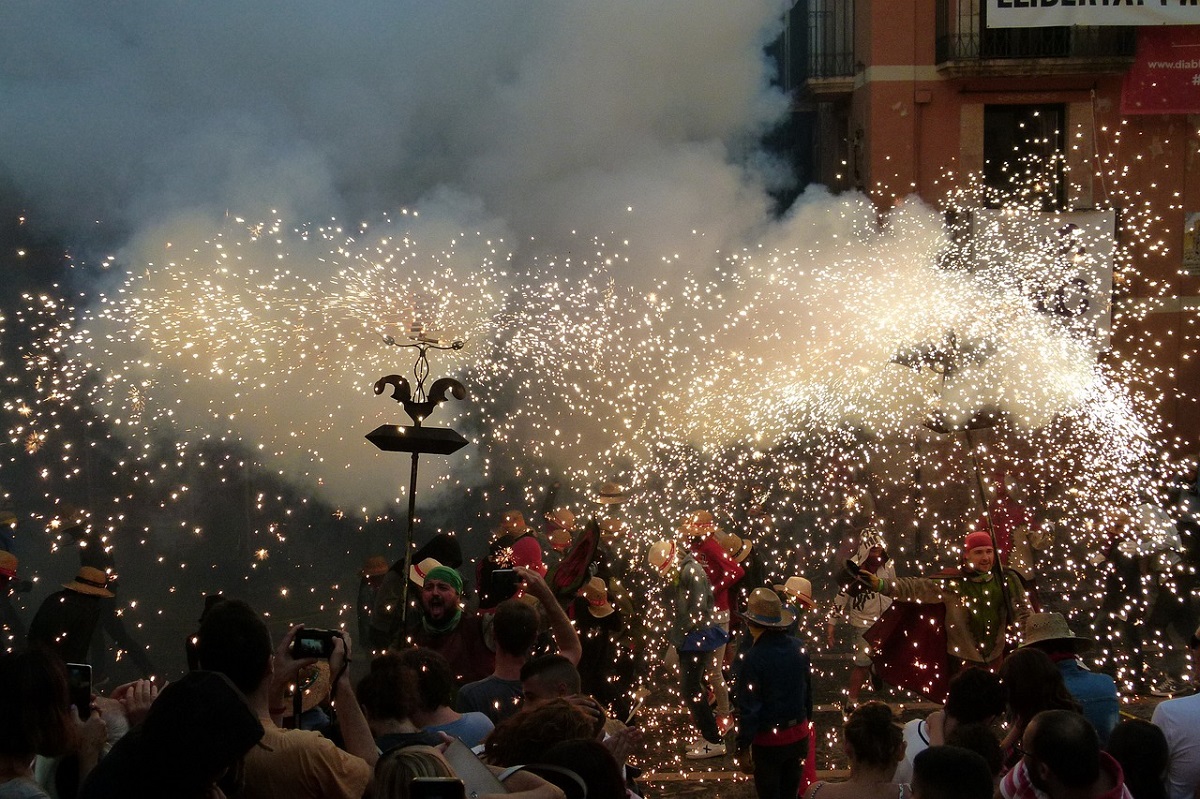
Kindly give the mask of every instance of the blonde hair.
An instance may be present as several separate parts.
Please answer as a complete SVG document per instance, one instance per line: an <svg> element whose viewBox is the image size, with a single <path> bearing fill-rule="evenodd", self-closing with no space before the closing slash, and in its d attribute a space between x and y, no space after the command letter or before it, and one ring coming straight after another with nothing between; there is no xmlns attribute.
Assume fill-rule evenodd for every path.
<svg viewBox="0 0 1200 799"><path fill-rule="evenodd" d="M418 777L452 777L456 776L440 752L433 747L418 745L396 748L384 753L376 763L374 775L376 799L410 799L409 785L412 779Z"/></svg>

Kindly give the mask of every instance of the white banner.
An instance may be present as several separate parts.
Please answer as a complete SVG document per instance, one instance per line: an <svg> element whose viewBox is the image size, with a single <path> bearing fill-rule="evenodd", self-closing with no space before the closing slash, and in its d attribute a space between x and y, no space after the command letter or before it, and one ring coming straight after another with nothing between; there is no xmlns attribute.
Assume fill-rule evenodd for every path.
<svg viewBox="0 0 1200 799"><path fill-rule="evenodd" d="M993 270L994 280L1010 284L1030 299L1037 310L1053 317L1065 327L1103 352L1110 349L1112 280L1115 259L1116 215L1114 210L1059 212L1023 211L1015 215L1002 210L978 209L972 215L976 270Z"/></svg>
<svg viewBox="0 0 1200 799"><path fill-rule="evenodd" d="M1200 0L985 0L987 28L1070 26L1132 26L1200 24Z"/></svg>

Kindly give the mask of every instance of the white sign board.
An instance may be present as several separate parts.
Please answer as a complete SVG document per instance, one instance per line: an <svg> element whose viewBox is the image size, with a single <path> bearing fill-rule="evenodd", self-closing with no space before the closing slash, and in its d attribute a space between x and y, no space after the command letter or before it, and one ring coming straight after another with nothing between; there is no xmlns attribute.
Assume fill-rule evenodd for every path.
<svg viewBox="0 0 1200 799"><path fill-rule="evenodd" d="M1070 26L1131 26L1200 24L1200 0L985 0L987 28Z"/></svg>
<svg viewBox="0 0 1200 799"><path fill-rule="evenodd" d="M972 235L977 270L994 270L999 279L1012 285L1030 299L1035 309L1054 317L1073 333L1090 342L1101 352L1110 350L1112 279L1115 256L1116 210L1057 212L1022 211L1015 213L999 209L977 209L972 216Z"/></svg>

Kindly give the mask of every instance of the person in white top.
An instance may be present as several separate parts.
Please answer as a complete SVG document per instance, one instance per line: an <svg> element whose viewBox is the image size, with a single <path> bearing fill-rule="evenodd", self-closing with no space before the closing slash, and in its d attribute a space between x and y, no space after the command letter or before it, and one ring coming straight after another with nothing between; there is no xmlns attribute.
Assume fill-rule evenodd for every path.
<svg viewBox="0 0 1200 799"><path fill-rule="evenodd" d="M1168 799L1192 799L1200 785L1200 693L1165 701L1156 706L1150 721L1162 730L1167 740L1170 758L1167 775ZM1198 628L1189 641L1194 663L1200 656L1200 628Z"/></svg>
<svg viewBox="0 0 1200 799"><path fill-rule="evenodd" d="M1005 711L1005 693L996 674L977 667L966 667L949 682L947 701L943 708L933 712L926 717L909 720L904 727L905 753L896 770L894 780L899 783L912 782L913 762L916 755L927 748L944 745L950 732L958 726L977 722L992 723Z"/></svg>
<svg viewBox="0 0 1200 799"><path fill-rule="evenodd" d="M853 657L853 666L846 691L846 711L852 710L858 703L861 690L872 674L870 648L863 635L879 618L892 602L891 597L872 590L860 582L850 582L844 586L833 600L834 607L827 620L827 644L831 649L834 645L836 621L838 616L845 616L855 631L855 647ZM881 579L894 580L896 576L894 566L881 537L869 531L864 537L855 555L850 559L856 570L865 569Z"/></svg>

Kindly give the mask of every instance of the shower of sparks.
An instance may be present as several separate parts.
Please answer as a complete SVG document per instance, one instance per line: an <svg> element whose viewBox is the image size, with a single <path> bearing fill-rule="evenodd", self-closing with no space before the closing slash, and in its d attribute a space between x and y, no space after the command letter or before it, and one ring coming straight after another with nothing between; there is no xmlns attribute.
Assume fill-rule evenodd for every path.
<svg viewBox="0 0 1200 799"><path fill-rule="evenodd" d="M383 339L421 327L467 341L463 350L436 353L433 376L453 376L468 386L468 401L447 404L433 421L466 432L474 446L435 481L447 497L471 491L488 500L488 483L524 481L527 518L552 481L567 486L558 502L586 516L599 483L617 479L630 494L619 510L631 530L612 544L629 569L627 590L639 598L660 589L642 564L649 541L674 535L686 512L709 507L723 526L753 541L773 583L803 573L820 586L868 524L884 535L901 569L924 571L953 562L960 536L979 517L973 458L984 477L1005 471L1017 477L1036 516L1065 531L1043 558L1062 565L1043 581L1045 594L1069 609L1085 587L1058 578L1090 569L1123 511L1157 495L1165 472L1154 398L1128 388L1154 377L1153 344L1125 353L1100 353L1092 328L1042 312L1045 294L1078 260L1058 244L988 232L969 249L949 219L978 205L978 185L951 195L945 217L911 200L881 218L864 198L851 196L813 203L792 240L725 253L719 268L649 284L622 279L655 266L629 263L621 244L584 238L566 255L470 232L433 243L410 230L410 213L353 228L232 220L218 232L161 243L159 258L130 264L123 284L97 297L28 295L4 326L19 325L36 339L16 371L5 374L9 440L39 465L46 505L83 497L109 535L137 521L121 540L156 552L170 593L186 568L203 571L211 527L239 516L235 543L222 556L242 559L245 580L276 567L290 534L318 511L361 531L395 498L395 475L368 475L361 435L390 413L369 390L381 375L410 367ZM952 374L903 365L902 353L945 344L952 333L961 357ZM971 433L937 433L922 424L933 414L957 424L983 408L1002 411L996 426ZM101 450L127 492L98 500L83 487ZM349 617L353 604L276 584L275 599ZM1122 220L1127 239L1141 244L1154 216L1129 205ZM256 470L297 487L268 496L250 485ZM650 602L645 621L653 639L666 624L663 606ZM1127 282L1136 269L1127 251L1116 252L1117 272ZM463 520L481 549L488 520ZM1016 201L1005 209L1011 217L1039 213ZM816 623L805 632L812 650L821 647ZM142 607L157 587L139 586Z"/></svg>

